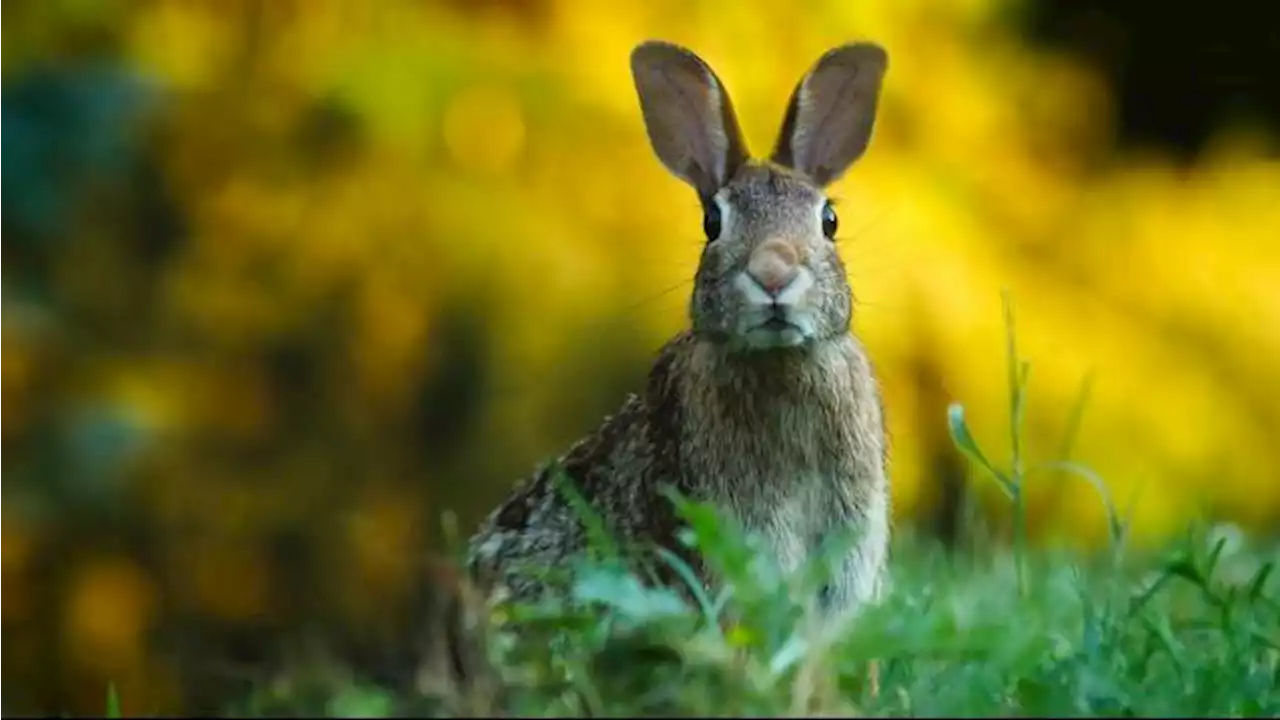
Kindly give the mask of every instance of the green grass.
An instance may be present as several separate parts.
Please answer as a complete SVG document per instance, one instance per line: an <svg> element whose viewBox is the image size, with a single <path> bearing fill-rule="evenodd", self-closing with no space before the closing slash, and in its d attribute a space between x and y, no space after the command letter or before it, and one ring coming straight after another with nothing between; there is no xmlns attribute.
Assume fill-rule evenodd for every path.
<svg viewBox="0 0 1280 720"><path fill-rule="evenodd" d="M1272 567L1261 551L1214 527L1190 532L1167 551L1152 557L1086 560L1069 554L992 552L957 557L906 533L895 542L893 592L850 625L831 633L811 624L800 590L820 576L787 578L710 507L687 506L694 540L729 581L701 607L668 590L651 588L615 562L590 560L578 566L567 598L511 608L493 649L507 692L502 704L507 712L524 716L876 714L944 716L971 715L1274 716L1280 712L1280 609ZM353 685L258 698L248 712L376 716L423 711L429 698L393 697L375 689ZM880 658L881 692L872 698L864 681L866 662Z"/></svg>
<svg viewBox="0 0 1280 720"><path fill-rule="evenodd" d="M1057 462L1035 464L1025 457L1020 437L1030 366L1018 357L1010 302L1006 299L1011 428L1008 463L1001 464L975 442L958 404L948 411L952 437L979 474L993 479L1009 500L1014 532L1010 546L972 541L964 553L949 553L906 529L894 536L891 591L885 599L842 627L822 626L809 602L829 566L822 556L794 576L783 575L757 541L711 507L675 499L689 526L683 540L699 549L724 584L687 595L653 586L622 563L615 544L604 538L571 571L563 595L534 604L504 608L490 647L504 691L498 703L506 713L525 716L926 715L1274 716L1280 713L1280 589L1274 575L1276 552L1243 539L1229 527L1193 527L1161 553L1126 549L1126 521L1117 511L1101 478L1068 458L1088 387L1085 381ZM1023 500L1028 482L1071 475L1094 485L1111 521L1110 547L1090 556L1027 548ZM240 712L378 716L440 709L427 698L392 696L373 688L340 683L304 693L277 690L252 699ZM865 680L867 662L879 659L881 691L873 697ZM674 554L657 558L681 567Z"/></svg>

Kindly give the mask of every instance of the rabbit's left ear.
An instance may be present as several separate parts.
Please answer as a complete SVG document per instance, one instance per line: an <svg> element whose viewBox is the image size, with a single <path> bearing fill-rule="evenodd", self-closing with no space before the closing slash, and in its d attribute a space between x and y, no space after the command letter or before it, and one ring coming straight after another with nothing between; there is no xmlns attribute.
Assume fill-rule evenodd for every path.
<svg viewBox="0 0 1280 720"><path fill-rule="evenodd" d="M718 77L702 59L685 48L666 42L650 41L637 46L631 56L631 67L647 131L655 153L670 171L693 186L702 198L709 198L731 179L749 157L729 97Z"/></svg>
<svg viewBox="0 0 1280 720"><path fill-rule="evenodd" d="M882 80L887 68L887 54L880 46L869 43L856 43L829 50L800 81L792 94L772 160L777 163L803 172L822 187L838 179L865 151L870 141Z"/></svg>

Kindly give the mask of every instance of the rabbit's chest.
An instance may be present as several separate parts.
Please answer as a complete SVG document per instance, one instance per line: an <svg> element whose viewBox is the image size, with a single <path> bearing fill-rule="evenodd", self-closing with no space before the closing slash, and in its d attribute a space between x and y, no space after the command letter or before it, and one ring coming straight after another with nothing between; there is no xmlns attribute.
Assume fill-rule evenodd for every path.
<svg viewBox="0 0 1280 720"><path fill-rule="evenodd" d="M725 505L732 509L747 530L761 537L773 548L783 569L789 571L800 566L832 529L848 523L853 506L851 493L857 482L854 471L841 460L852 452L826 452L804 432L770 433L768 437L743 437L735 451L721 454L718 488Z"/></svg>
<svg viewBox="0 0 1280 720"><path fill-rule="evenodd" d="M810 472L799 477L777 478L751 501L748 507L739 507L738 516L747 530L761 537L775 552L781 568L786 572L794 571L802 565L832 528L841 524L846 504L833 490L841 480L816 472Z"/></svg>

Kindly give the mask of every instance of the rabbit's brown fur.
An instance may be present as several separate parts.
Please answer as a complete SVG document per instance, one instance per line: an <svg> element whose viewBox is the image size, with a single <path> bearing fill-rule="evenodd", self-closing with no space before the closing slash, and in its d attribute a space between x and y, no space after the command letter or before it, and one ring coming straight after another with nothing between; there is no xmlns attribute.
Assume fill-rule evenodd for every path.
<svg viewBox="0 0 1280 720"><path fill-rule="evenodd" d="M885 434L877 384L862 345L849 331L853 301L843 265L827 232L824 187L861 155L869 136L884 52L871 45L844 46L826 54L795 90L777 149L769 161L749 160L726 94L711 69L689 51L664 43L645 43L633 55L633 67L650 137L662 162L699 191L714 234L703 251L691 304L692 327L661 350L641 395L633 395L594 432L520 486L485 521L470 543L472 568L500 579L519 598L540 593L544 583L517 566L560 567L584 546L586 532L552 476L557 465L620 541L663 546L702 568L674 538L680 523L662 487L723 507L769 543L785 570L797 567L825 535L854 524L864 533L828 588L827 599L835 608L852 608L877 594L883 580L889 532L889 493Z"/></svg>

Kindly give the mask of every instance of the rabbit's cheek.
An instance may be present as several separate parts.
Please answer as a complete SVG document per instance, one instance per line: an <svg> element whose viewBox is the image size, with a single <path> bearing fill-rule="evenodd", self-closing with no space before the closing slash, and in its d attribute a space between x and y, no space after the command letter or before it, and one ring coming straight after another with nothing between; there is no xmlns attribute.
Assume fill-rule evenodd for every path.
<svg viewBox="0 0 1280 720"><path fill-rule="evenodd" d="M736 314L736 307L732 302L732 293L727 291L723 283L712 281L699 281L695 287L692 300L692 323L695 331L720 336L732 334L734 327L732 319Z"/></svg>

